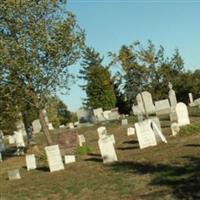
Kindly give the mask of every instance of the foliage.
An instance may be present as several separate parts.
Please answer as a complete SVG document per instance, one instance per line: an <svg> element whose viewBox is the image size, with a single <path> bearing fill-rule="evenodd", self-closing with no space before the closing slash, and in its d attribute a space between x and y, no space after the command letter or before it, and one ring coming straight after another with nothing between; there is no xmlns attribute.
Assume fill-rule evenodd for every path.
<svg viewBox="0 0 200 200"><path fill-rule="evenodd" d="M6 83L10 89L3 92L3 96L10 96L12 103L12 98L15 98L14 93L17 93L18 102L22 104L25 102L32 103L40 112L41 123L42 121L43 123L41 110L43 109L46 103L46 97L50 94L54 93L60 88L68 89L67 84L70 76L67 67L75 63L80 57L80 51L84 44L84 33L77 24L75 16L70 12L66 12L66 1L52 0L43 0L37 1L23 0L23 1L18 0L14 1L2 1L0 5L0 75L1 79L0 84L2 89ZM43 131L47 133L48 129L44 129L46 124L42 123ZM8 97L5 101L9 101Z"/></svg>
<svg viewBox="0 0 200 200"><path fill-rule="evenodd" d="M107 68L103 67L102 64L103 58L100 57L100 54L93 49L91 48L86 48L83 53L83 57L82 68L80 71L80 78L84 79L87 83L81 87L86 91L87 97L85 100L85 104L90 107L92 108L96 108L101 107L105 110L115 107L115 104L116 100L110 74Z"/></svg>
<svg viewBox="0 0 200 200"><path fill-rule="evenodd" d="M76 154L79 155L85 155L91 153L92 153L93 149L91 147L87 146L81 146L83 147L78 147L76 150Z"/></svg>

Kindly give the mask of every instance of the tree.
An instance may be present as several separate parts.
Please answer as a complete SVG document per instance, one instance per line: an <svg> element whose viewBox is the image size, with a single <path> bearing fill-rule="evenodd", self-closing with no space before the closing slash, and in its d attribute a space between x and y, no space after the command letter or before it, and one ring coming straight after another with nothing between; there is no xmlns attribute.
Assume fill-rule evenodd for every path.
<svg viewBox="0 0 200 200"><path fill-rule="evenodd" d="M66 5L66 1L52 0L22 0L18 0L14 1L2 1L0 5L0 58L1 78L0 85L9 84L13 91L18 91L23 90L23 94L20 98L22 102L25 99L34 105L38 111L44 134L46 135L48 144L51 144L52 142L42 111L46 103L48 95L56 93L59 88L63 88L67 89L67 83L69 79L68 66L74 64L80 57L80 53L81 49L84 45L84 33L79 27L73 14L65 11ZM3 94L8 95L12 96L12 94Z"/></svg>
<svg viewBox="0 0 200 200"><path fill-rule="evenodd" d="M101 107L106 110L115 107L116 100L112 83L110 73L107 68L102 65L103 58L100 57L100 54L93 49L88 47L84 50L83 55L82 69L80 71L80 78L84 79L87 83L81 87L86 91L87 97L85 100L85 105L86 105L92 108L96 108Z"/></svg>

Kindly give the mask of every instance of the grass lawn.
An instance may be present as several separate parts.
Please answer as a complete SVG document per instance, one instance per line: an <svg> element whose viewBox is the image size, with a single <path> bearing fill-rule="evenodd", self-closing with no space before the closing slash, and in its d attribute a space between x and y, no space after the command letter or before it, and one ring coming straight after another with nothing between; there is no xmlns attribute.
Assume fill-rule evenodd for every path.
<svg viewBox="0 0 200 200"><path fill-rule="evenodd" d="M66 200L93 200L97 199L104 200L124 199L131 200L141 200L145 199L150 200L165 199L169 200L174 199L200 199L200 117L196 116L191 118L192 125L182 128L180 133L177 137L172 137L167 121L162 121L163 132L167 139L168 143L159 145L141 150L140 151L136 136L127 136L126 133L127 128L133 125L132 119L128 126L121 126L120 122L114 122L105 124L109 133L115 134L116 143L115 147L119 162L107 165L103 165L97 143L98 139L98 135L96 131L98 124L92 127L82 128L78 129L79 134L84 134L87 142L87 148L77 150L77 162L65 165L65 170L49 173L47 162L43 159L38 160L38 170L27 171L25 167L25 159L23 156L19 157L9 157L0 164L0 188L1 200L31 200L35 199L42 200ZM19 167L22 179L18 180L9 181L7 177L7 170ZM44 145L44 141L43 134L35 138L39 144ZM56 133L51 134L57 137ZM41 152L43 150L41 145Z"/></svg>

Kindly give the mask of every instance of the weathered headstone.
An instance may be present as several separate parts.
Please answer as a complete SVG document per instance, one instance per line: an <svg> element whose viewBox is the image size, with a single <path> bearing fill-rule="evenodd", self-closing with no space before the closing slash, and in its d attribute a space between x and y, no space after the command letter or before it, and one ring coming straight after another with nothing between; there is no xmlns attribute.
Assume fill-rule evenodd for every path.
<svg viewBox="0 0 200 200"><path fill-rule="evenodd" d="M33 130L33 134L36 134L40 132L42 128L41 123L40 125L40 121L41 120L37 119L33 121L32 124Z"/></svg>
<svg viewBox="0 0 200 200"><path fill-rule="evenodd" d="M103 158L103 162L104 164L113 162L118 160L117 157L114 147L113 143L110 139L109 137L105 137L101 139L99 139L98 143L102 158Z"/></svg>
<svg viewBox="0 0 200 200"><path fill-rule="evenodd" d="M86 142L85 137L82 133L81 135L78 135L79 139L79 145L82 146L84 145L82 144Z"/></svg>
<svg viewBox="0 0 200 200"><path fill-rule="evenodd" d="M111 112L111 110L107 110L103 112L103 115L106 120L109 120L109 115Z"/></svg>
<svg viewBox="0 0 200 200"><path fill-rule="evenodd" d="M183 103L178 103L176 106L175 110L176 110L177 117L177 121L179 126L189 125L190 123L190 122L187 106Z"/></svg>
<svg viewBox="0 0 200 200"><path fill-rule="evenodd" d="M97 130L99 138L99 139L105 136L106 134L107 136L107 132L106 127L102 126L103 127L99 127Z"/></svg>
<svg viewBox="0 0 200 200"><path fill-rule="evenodd" d="M150 119L156 124L160 131L161 131L161 126L160 121L158 117L152 117L148 118Z"/></svg>
<svg viewBox="0 0 200 200"><path fill-rule="evenodd" d="M31 155L26 155L25 159L26 157L26 163L27 169L28 171L34 169L38 168L37 167L36 164L36 159L34 154L29 154Z"/></svg>
<svg viewBox="0 0 200 200"><path fill-rule="evenodd" d="M194 104L192 103L194 102L192 93L187 94L189 95L190 104Z"/></svg>
<svg viewBox="0 0 200 200"><path fill-rule="evenodd" d="M15 142L15 136L13 135L9 135L8 138L8 143L10 144L14 144Z"/></svg>
<svg viewBox="0 0 200 200"><path fill-rule="evenodd" d="M171 126L172 135L175 136L179 133L180 129L179 125L176 123L172 123Z"/></svg>
<svg viewBox="0 0 200 200"><path fill-rule="evenodd" d="M46 145L45 150L47 157L50 170L50 172L58 171L64 169L64 167L61 155L60 150L58 145L50 145L52 146L47 146Z"/></svg>
<svg viewBox="0 0 200 200"><path fill-rule="evenodd" d="M20 174L19 169L12 169L14 170L9 170L8 172L8 176L9 180L21 179L21 178Z"/></svg>
<svg viewBox="0 0 200 200"><path fill-rule="evenodd" d="M122 119L121 124L123 126L129 125L128 124L128 119Z"/></svg>
<svg viewBox="0 0 200 200"><path fill-rule="evenodd" d="M73 129L74 128L74 124L71 122L67 124L67 126L69 129Z"/></svg>
<svg viewBox="0 0 200 200"><path fill-rule="evenodd" d="M98 108L93 110L94 115L96 118L98 122L105 121L105 119L103 113L103 109L102 108Z"/></svg>
<svg viewBox="0 0 200 200"><path fill-rule="evenodd" d="M141 93L139 93L136 97L137 103L139 108L141 111L141 112L145 114L146 111L149 114L154 114L155 112L155 106L154 106L152 98L151 93L150 93L146 91L145 91Z"/></svg>
<svg viewBox="0 0 200 200"><path fill-rule="evenodd" d="M108 120L119 120L120 116L119 111L118 113L118 108L113 108L109 114L108 112Z"/></svg>
<svg viewBox="0 0 200 200"><path fill-rule="evenodd" d="M25 147L25 145L23 135L21 130L17 130L19 131L14 131L16 143L17 148L18 147Z"/></svg>
<svg viewBox="0 0 200 200"><path fill-rule="evenodd" d="M173 85L169 82L168 86L170 90L169 89L169 93L168 96L169 94L169 98L171 106L171 107L175 107L177 103L176 94L174 90L173 89Z"/></svg>
<svg viewBox="0 0 200 200"><path fill-rule="evenodd" d="M48 129L50 130L54 130L54 128L52 124L53 123L48 123Z"/></svg>
<svg viewBox="0 0 200 200"><path fill-rule="evenodd" d="M176 112L175 107L171 107L170 116L170 121L172 122L176 122L177 120L177 116Z"/></svg>
<svg viewBox="0 0 200 200"><path fill-rule="evenodd" d="M162 100L156 101L155 104L156 113L158 116L163 115L169 115L171 110L170 106L169 101L168 99L164 99Z"/></svg>
<svg viewBox="0 0 200 200"><path fill-rule="evenodd" d="M3 158L2 157L2 153L0 151L0 162L2 162Z"/></svg>
<svg viewBox="0 0 200 200"><path fill-rule="evenodd" d="M142 149L150 146L154 146L157 145L158 142L162 141L166 143L167 142L164 136L161 132L156 123L151 120L152 119L148 119L141 122L135 123L136 134L138 139L140 148Z"/></svg>
<svg viewBox="0 0 200 200"><path fill-rule="evenodd" d="M4 137L3 134L0 133L0 153L5 151Z"/></svg>
<svg viewBox="0 0 200 200"><path fill-rule="evenodd" d="M66 155L64 156L65 164L72 163L76 161L75 155Z"/></svg>
<svg viewBox="0 0 200 200"><path fill-rule="evenodd" d="M66 155L67 154L72 155L76 152L75 151L79 145L79 141L78 132L73 129L71 129L63 133L63 131L58 135L57 144L58 142L62 155Z"/></svg>
<svg viewBox="0 0 200 200"><path fill-rule="evenodd" d="M128 136L133 135L135 135L135 128L131 127L127 128L127 134Z"/></svg>

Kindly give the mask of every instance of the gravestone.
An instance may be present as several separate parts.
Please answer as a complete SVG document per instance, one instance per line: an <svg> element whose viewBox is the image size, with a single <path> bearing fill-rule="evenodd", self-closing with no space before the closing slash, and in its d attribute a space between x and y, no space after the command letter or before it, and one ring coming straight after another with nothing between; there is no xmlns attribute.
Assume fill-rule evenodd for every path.
<svg viewBox="0 0 200 200"><path fill-rule="evenodd" d="M65 125L60 125L59 128L65 128Z"/></svg>
<svg viewBox="0 0 200 200"><path fill-rule="evenodd" d="M128 119L122 119L121 124L123 126L129 125L128 124Z"/></svg>
<svg viewBox="0 0 200 200"><path fill-rule="evenodd" d="M147 119L142 122L135 123L135 127L136 133L138 139L139 145L141 149L146 148L150 146L154 146L157 145L158 142L162 141L166 143L167 142L164 136L158 127L155 122L154 123L151 119Z"/></svg>
<svg viewBox="0 0 200 200"><path fill-rule="evenodd" d="M109 137L106 137L99 139L98 144L101 154L102 158L103 158L103 162L104 164L109 163L110 163L114 162L118 160L117 157L114 147L113 143Z"/></svg>
<svg viewBox="0 0 200 200"><path fill-rule="evenodd" d="M107 110L103 112L103 117L107 120L109 120L109 115L111 112L111 110Z"/></svg>
<svg viewBox="0 0 200 200"><path fill-rule="evenodd" d="M157 144L161 142L167 143L167 141L163 134L162 134L161 130L157 124L153 121L152 120L151 126L155 135Z"/></svg>
<svg viewBox="0 0 200 200"><path fill-rule="evenodd" d="M0 130L0 138L4 139L4 135L2 130Z"/></svg>
<svg viewBox="0 0 200 200"><path fill-rule="evenodd" d="M72 163L76 161L76 159L74 155L66 155L64 156L65 164Z"/></svg>
<svg viewBox="0 0 200 200"><path fill-rule="evenodd" d="M79 121L75 121L77 122L74 122L74 127L78 127L79 125Z"/></svg>
<svg viewBox="0 0 200 200"><path fill-rule="evenodd" d="M179 133L180 129L179 125L176 123L172 123L171 126L172 136L175 136Z"/></svg>
<svg viewBox="0 0 200 200"><path fill-rule="evenodd" d="M82 133L81 135L78 135L79 139L79 145L82 146L84 145L82 144L86 142L85 137Z"/></svg>
<svg viewBox="0 0 200 200"><path fill-rule="evenodd" d="M17 130L19 131L14 131L16 143L17 148L18 147L25 147L24 138L23 137L22 130Z"/></svg>
<svg viewBox="0 0 200 200"><path fill-rule="evenodd" d="M173 89L173 85L169 82L168 86L170 90L169 89L169 94L168 92L171 107L175 107L177 103L176 94L174 90Z"/></svg>
<svg viewBox="0 0 200 200"><path fill-rule="evenodd" d="M183 126L191 124L190 123L190 122L187 106L183 103L178 103L176 106L175 111L176 109L177 121L179 126Z"/></svg>
<svg viewBox="0 0 200 200"><path fill-rule="evenodd" d="M102 126L102 127L97 128L97 132L98 132L99 139L105 136L106 134L107 136L107 132L106 127Z"/></svg>
<svg viewBox="0 0 200 200"><path fill-rule="evenodd" d="M15 144L15 136L14 135L10 135L9 134L8 139L9 144Z"/></svg>
<svg viewBox="0 0 200 200"><path fill-rule="evenodd" d="M150 114L154 114L155 112L155 106L154 106L152 98L151 93L150 93L146 91L145 91L141 93L139 93L136 97L137 103L139 108L144 115L145 111L145 109L147 113Z"/></svg>
<svg viewBox="0 0 200 200"><path fill-rule="evenodd" d="M41 124L39 119L37 119L33 121L32 124L33 130L33 134L36 134L40 132L42 128Z"/></svg>
<svg viewBox="0 0 200 200"><path fill-rule="evenodd" d="M9 180L21 179L21 178L20 174L19 169L12 169L14 170L9 170L8 172L8 176Z"/></svg>
<svg viewBox="0 0 200 200"><path fill-rule="evenodd" d="M194 102L192 93L187 94L189 95L190 104L194 104L192 103Z"/></svg>
<svg viewBox="0 0 200 200"><path fill-rule="evenodd" d="M48 123L48 129L50 130L54 130L54 128L52 124L53 123Z"/></svg>
<svg viewBox="0 0 200 200"><path fill-rule="evenodd" d="M45 147L45 151L47 156L48 164L49 164L50 172L58 171L64 169L64 167L61 155L60 150L58 145L50 145L52 146L47 146Z"/></svg>
<svg viewBox="0 0 200 200"><path fill-rule="evenodd" d="M171 107L170 116L170 121L172 122L176 122L177 120L177 116L176 112L175 107Z"/></svg>
<svg viewBox="0 0 200 200"><path fill-rule="evenodd" d="M101 108L96 108L98 109L93 109L94 116L95 116L98 122L105 121L105 119L103 115L103 109Z"/></svg>
<svg viewBox="0 0 200 200"><path fill-rule="evenodd" d="M2 153L0 151L0 162L2 162L3 158L2 157Z"/></svg>
<svg viewBox="0 0 200 200"><path fill-rule="evenodd" d="M67 124L67 126L69 129L73 129L74 128L74 124L71 122Z"/></svg>
<svg viewBox="0 0 200 200"><path fill-rule="evenodd" d="M4 137L3 133L0 132L0 153L5 151L6 147L5 149L4 138Z"/></svg>
<svg viewBox="0 0 200 200"><path fill-rule="evenodd" d="M18 119L16 123L16 127L17 131L21 131L22 135L25 136L27 135L25 127L22 116L22 115L21 111L18 115L19 118Z"/></svg>
<svg viewBox="0 0 200 200"><path fill-rule="evenodd" d="M160 121L158 117L152 117L148 118L150 119L156 124L160 131L161 131L161 126Z"/></svg>
<svg viewBox="0 0 200 200"><path fill-rule="evenodd" d="M130 127L128 128L127 129L127 136L134 135L135 135L135 128L131 127Z"/></svg>
<svg viewBox="0 0 200 200"><path fill-rule="evenodd" d="M78 132L74 130L71 129L63 133L63 131L60 133L59 133L58 137L57 142L59 145L62 155L66 155L67 154L71 155L75 153L75 151L79 145L79 141Z"/></svg>
<svg viewBox="0 0 200 200"><path fill-rule="evenodd" d="M34 169L36 169L37 168L36 163L36 159L34 154L29 154L31 155L26 155L25 160L26 158L26 163L27 169L28 171Z"/></svg>
<svg viewBox="0 0 200 200"><path fill-rule="evenodd" d="M161 115L169 115L171 110L170 103L169 105L169 101L168 99L165 99L161 100L155 102L156 115L160 116Z"/></svg>

